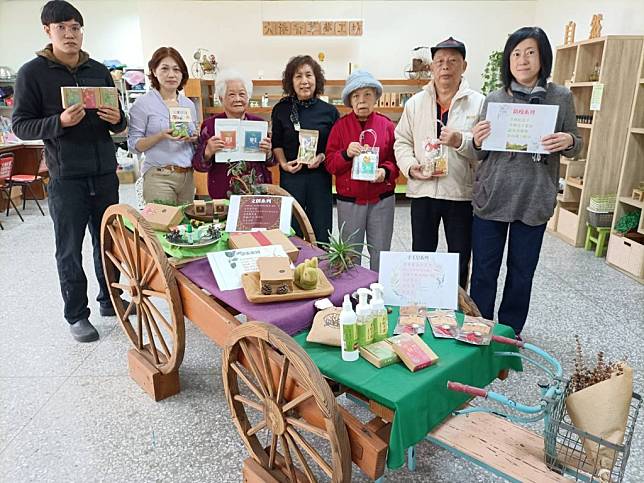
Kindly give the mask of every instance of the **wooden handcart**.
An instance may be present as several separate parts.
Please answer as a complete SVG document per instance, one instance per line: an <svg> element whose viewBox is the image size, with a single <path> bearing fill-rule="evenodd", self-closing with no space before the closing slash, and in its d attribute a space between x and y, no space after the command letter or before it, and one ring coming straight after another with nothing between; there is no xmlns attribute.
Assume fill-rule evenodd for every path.
<svg viewBox="0 0 644 483"><path fill-rule="evenodd" d="M243 464L244 481L317 481L324 478L336 482L351 481L352 460L369 478L376 480L384 474L393 411L359 394L351 395L363 399L376 416L366 424L336 402L336 396L348 390L324 377L303 349L287 334L273 325L253 322L242 323L236 318L237 312L204 291L184 275L169 261L152 229L135 209L127 205L114 205L107 210L103 218L101 235L103 262L110 293L119 321L132 345L128 353L129 374L155 399L159 400L180 392L178 370L183 359L185 344L184 318L191 320L202 332L223 349L223 383L233 420L250 456ZM308 242L314 241L314 235L301 207L295 202L294 212ZM460 309L467 314L480 315L477 308L462 290L459 295ZM269 444L262 444L257 434L263 431ZM121 294L131 301L122 303Z"/></svg>

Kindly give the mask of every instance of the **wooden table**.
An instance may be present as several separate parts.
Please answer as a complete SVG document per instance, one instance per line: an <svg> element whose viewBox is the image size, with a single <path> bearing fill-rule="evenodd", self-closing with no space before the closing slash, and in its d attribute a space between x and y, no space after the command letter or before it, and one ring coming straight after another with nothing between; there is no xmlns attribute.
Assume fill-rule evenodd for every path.
<svg viewBox="0 0 644 483"><path fill-rule="evenodd" d="M14 163L14 172L20 174L33 173L40 166L41 160L43 154L44 146L43 142L23 142L14 144L0 144L0 154L7 153L13 153L15 158ZM32 187L35 197L40 200L45 199L46 195L43 185L33 185ZM40 174L46 177L48 173L43 170ZM23 190L23 198L26 194L24 188Z"/></svg>

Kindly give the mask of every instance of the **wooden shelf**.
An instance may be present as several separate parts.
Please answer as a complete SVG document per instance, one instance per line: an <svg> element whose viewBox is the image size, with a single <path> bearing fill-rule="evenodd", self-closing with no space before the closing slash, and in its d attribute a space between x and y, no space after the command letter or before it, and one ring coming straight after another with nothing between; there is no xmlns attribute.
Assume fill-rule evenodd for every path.
<svg viewBox="0 0 644 483"><path fill-rule="evenodd" d="M565 181L567 185L568 185L575 188L582 189L583 189L583 184L579 183L576 182L569 179L566 179Z"/></svg>
<svg viewBox="0 0 644 483"><path fill-rule="evenodd" d="M642 201L636 200L632 198L623 196L623 197L618 198L620 202L625 204L639 209L644 210L644 202Z"/></svg>
<svg viewBox="0 0 644 483"><path fill-rule="evenodd" d="M595 81L586 81L584 82L577 82L569 83L566 85L570 88L587 87L592 87L599 82Z"/></svg>
<svg viewBox="0 0 644 483"><path fill-rule="evenodd" d="M640 84L644 84L644 78L640 78L639 81Z"/></svg>
<svg viewBox="0 0 644 483"><path fill-rule="evenodd" d="M585 163L586 161L586 159L575 160L567 158L566 158L562 156L560 160L560 164L567 165L571 165Z"/></svg>
<svg viewBox="0 0 644 483"><path fill-rule="evenodd" d="M631 133L636 134L644 134L644 128L631 128L630 131Z"/></svg>
<svg viewBox="0 0 644 483"><path fill-rule="evenodd" d="M254 114L271 114L273 107L254 107L252 108L248 108L247 112ZM402 113L404 108L400 107L376 107L375 111L382 113ZM204 107L204 113L209 114L217 114L223 112L223 107ZM335 105L339 112L343 113L347 113L351 111L351 109L343 105Z"/></svg>
<svg viewBox="0 0 644 483"><path fill-rule="evenodd" d="M593 195L615 193L622 196L630 195L627 190L619 191L618 186L620 178L615 174L620 173L626 144L633 145L640 158L644 153L644 137L630 135L631 127L644 127L644 118L640 113L632 123L630 116L635 97L644 103L644 93L637 94L636 89L644 90L644 86L639 81L644 75L640 61L644 47L644 36L607 36L599 38L584 40L557 49L553 71L553 82L567 85L571 90L578 114L592 114L588 111L594 86L600 83L606 87L603 93L601 114L594 117L592 123L584 122L577 123L577 129L585 144L579 158L585 158L585 163L576 163L571 160L562 160L560 174L565 180L563 200L577 204L569 208L560 204L557 214L555 231L565 240L574 246L584 245L586 232L587 208ZM633 174L629 169L628 187L632 184ZM589 81L598 71L599 81ZM637 174L636 179L644 181L644 175ZM583 177L582 183L570 179ZM567 83L570 78L577 81Z"/></svg>

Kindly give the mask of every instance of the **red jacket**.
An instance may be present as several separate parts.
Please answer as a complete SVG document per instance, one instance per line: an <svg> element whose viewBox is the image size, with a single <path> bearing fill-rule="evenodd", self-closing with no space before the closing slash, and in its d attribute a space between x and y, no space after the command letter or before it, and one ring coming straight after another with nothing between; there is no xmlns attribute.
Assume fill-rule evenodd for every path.
<svg viewBox="0 0 644 483"><path fill-rule="evenodd" d="M374 112L368 117L363 127L355 114L351 112L340 119L334 124L328 139L325 164L327 171L336 177L335 183L338 199L354 202L358 204L374 204L384 198L394 194L395 186L399 172L394 155L394 125L390 119L380 113ZM381 183L374 183L366 181L351 180L352 158L347 157L346 150L351 142L358 142L361 132L372 128L377 134L377 139L375 146L379 146L379 167L385 169L386 173L385 181ZM374 137L369 133L365 135L364 143L371 145Z"/></svg>

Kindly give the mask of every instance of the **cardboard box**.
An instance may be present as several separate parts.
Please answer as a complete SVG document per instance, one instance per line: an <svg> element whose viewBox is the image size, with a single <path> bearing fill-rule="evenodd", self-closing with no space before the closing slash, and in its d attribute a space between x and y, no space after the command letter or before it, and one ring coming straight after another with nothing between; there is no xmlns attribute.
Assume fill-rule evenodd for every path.
<svg viewBox="0 0 644 483"><path fill-rule="evenodd" d="M257 265L259 270L260 282L260 290L263 295L281 294L281 295L293 292L294 272L290 265L290 261L285 257L261 257L257 259Z"/></svg>
<svg viewBox="0 0 644 483"><path fill-rule="evenodd" d="M229 248L250 248L260 246L277 245L281 245L291 260L291 261L296 262L299 252L298 248L278 229L261 231L243 233L230 233L229 238Z"/></svg>
<svg viewBox="0 0 644 483"><path fill-rule="evenodd" d="M414 372L434 364L439 358L418 335L400 334L386 340L391 344L394 351L400 358L410 371Z"/></svg>
<svg viewBox="0 0 644 483"><path fill-rule="evenodd" d="M169 231L170 227L178 225L183 220L183 213L180 207L169 206L160 204L148 203L144 208L140 214L143 216L153 229L161 231Z"/></svg>

